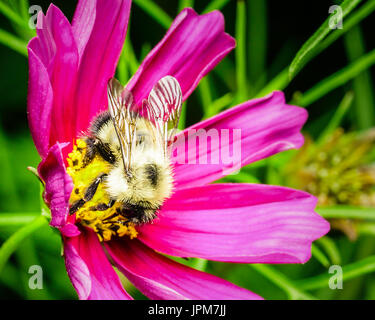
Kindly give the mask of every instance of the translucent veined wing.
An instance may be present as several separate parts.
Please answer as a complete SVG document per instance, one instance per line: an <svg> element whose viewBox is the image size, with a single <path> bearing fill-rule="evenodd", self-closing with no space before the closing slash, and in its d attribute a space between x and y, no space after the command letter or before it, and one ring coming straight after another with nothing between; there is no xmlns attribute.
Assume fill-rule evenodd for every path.
<svg viewBox="0 0 375 320"><path fill-rule="evenodd" d="M118 137L120 144L125 171L130 175L130 170L132 149L135 144L136 134L136 123L138 116L138 112L136 112L136 106L133 101L132 93L121 85L115 78L109 80L107 88L108 96L108 101L109 111Z"/></svg>
<svg viewBox="0 0 375 320"><path fill-rule="evenodd" d="M156 83L149 95L148 100L143 102L142 109L145 114L155 125L159 133L160 140L164 147L164 154L166 155L168 144L173 141L178 124L181 112L182 98L182 94L180 86L177 80L171 76L165 76Z"/></svg>

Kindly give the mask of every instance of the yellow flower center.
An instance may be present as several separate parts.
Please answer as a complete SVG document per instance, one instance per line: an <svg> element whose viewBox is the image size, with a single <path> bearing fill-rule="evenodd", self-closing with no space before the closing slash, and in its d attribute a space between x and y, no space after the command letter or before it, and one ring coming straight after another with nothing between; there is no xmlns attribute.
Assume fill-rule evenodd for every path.
<svg viewBox="0 0 375 320"><path fill-rule="evenodd" d="M137 232L133 224L125 217L118 213L121 209L121 203L117 202L112 206L105 210L98 210L98 205L110 204L110 199L103 183L100 183L92 199L88 201L75 212L77 221L83 226L88 227L95 231L101 241L108 241L115 236L121 237L127 235L132 239L137 236ZM109 172L110 168L110 164L97 155L94 159L85 165L84 162L87 146L84 140L78 139L67 159L68 163L67 173L71 176L74 184L74 188L70 197L70 205L84 198L84 195L88 187L101 175Z"/></svg>

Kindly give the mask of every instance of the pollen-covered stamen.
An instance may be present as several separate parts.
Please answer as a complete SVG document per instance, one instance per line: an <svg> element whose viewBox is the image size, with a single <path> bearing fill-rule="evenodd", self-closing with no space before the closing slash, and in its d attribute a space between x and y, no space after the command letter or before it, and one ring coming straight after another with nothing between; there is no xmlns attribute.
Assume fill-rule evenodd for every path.
<svg viewBox="0 0 375 320"><path fill-rule="evenodd" d="M134 227L134 224L121 214L121 203L111 201L101 180L108 173L110 164L98 156L95 156L94 159L87 164L85 161L85 157L87 145L84 140L78 139L72 151L67 158L68 164L67 172L72 178L74 184L74 188L70 197L71 213L75 213L77 222L83 226L88 227L95 231L101 241L107 241L115 237L129 236L131 239L137 237L137 232Z"/></svg>

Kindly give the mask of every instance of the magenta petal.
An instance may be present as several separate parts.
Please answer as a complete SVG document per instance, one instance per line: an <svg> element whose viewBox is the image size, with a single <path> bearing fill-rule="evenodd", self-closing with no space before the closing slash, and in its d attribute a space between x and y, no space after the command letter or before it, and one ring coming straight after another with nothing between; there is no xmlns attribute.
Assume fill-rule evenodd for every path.
<svg viewBox="0 0 375 320"><path fill-rule="evenodd" d="M248 164L285 150L301 147L304 140L300 131L307 118L307 111L298 107L286 104L283 92L274 92L263 98L248 101L238 106L234 107L211 118L196 124L181 133L174 145L173 158L175 165L175 184L177 188L191 187L207 184L233 172ZM200 137L207 142L206 135L210 137L206 146L200 143L196 143Z"/></svg>
<svg viewBox="0 0 375 320"><path fill-rule="evenodd" d="M96 14L97 0L79 0L76 8L72 22L72 28L75 39L77 44L79 55L81 57L90 37L95 22Z"/></svg>
<svg viewBox="0 0 375 320"><path fill-rule="evenodd" d="M34 52L29 45L28 51L29 59L29 70L28 93L28 100L27 98L28 106L27 108L28 112L28 120L31 134L37 149L42 158L46 157L49 149L49 144L51 121L50 122L52 108L53 96L53 92L47 70L38 56ZM35 38L29 43L35 42L37 38Z"/></svg>
<svg viewBox="0 0 375 320"><path fill-rule="evenodd" d="M131 300L132 298L123 288L119 279L106 256L95 233L89 230L83 230L80 236L65 239L64 244L64 254L67 271L73 285L77 292L80 299L99 300Z"/></svg>
<svg viewBox="0 0 375 320"><path fill-rule="evenodd" d="M74 109L73 95L75 90L76 76L79 58L76 43L72 32L70 23L60 10L56 6L51 5L48 10L45 18L41 12L38 16L37 31L37 37L30 42L29 47L39 58L43 63L48 72L50 81L53 91L53 111L50 115L51 128L53 128L50 133L49 146L53 145L57 142L63 142L72 141L76 133L75 120L77 112Z"/></svg>
<svg viewBox="0 0 375 320"><path fill-rule="evenodd" d="M172 299L176 300L187 299L210 299L214 300L235 299L262 299L259 296L247 290L234 285L227 281L206 273L192 269L169 259L155 252L144 245L137 240L122 239L104 243L107 249L118 267L135 286L145 295L152 299Z"/></svg>
<svg viewBox="0 0 375 320"><path fill-rule="evenodd" d="M189 8L183 10L174 21L164 38L158 44L148 55L143 62L136 73L130 81L127 88L132 91L136 102L139 106L143 99L147 97L153 86L163 77L167 75L173 76L178 80L182 90L184 100L188 97L198 84L201 78L217 65L235 46L235 40L224 32L224 19L222 15L218 10L204 15L199 15L193 10Z"/></svg>
<svg viewBox="0 0 375 320"><path fill-rule="evenodd" d="M127 0L102 0L90 1L80 1L73 23L73 27L75 35L79 42L79 49L82 53L79 69L78 79L76 91L76 105L79 111L77 122L77 131L86 130L94 116L107 108L107 85L108 81L115 73L117 62L119 58L125 38L130 11L131 1ZM80 28L83 28L83 33L81 37L77 34L81 32ZM95 20L92 26L92 19L96 19Z"/></svg>
<svg viewBox="0 0 375 320"><path fill-rule="evenodd" d="M45 184L44 198L50 209L52 218L50 224L52 226L60 228L66 224L69 208L69 200L71 192L73 188L73 183L71 177L67 174L64 162L63 149L69 145L69 143L60 144L56 143L49 151L45 159L39 164L38 171Z"/></svg>
<svg viewBox="0 0 375 320"><path fill-rule="evenodd" d="M329 223L315 212L316 198L304 192L290 189L283 187L252 184L213 184L205 186L181 190L174 194L164 205L153 224L146 224L140 228L138 238L144 243L155 250L170 255L184 257L198 257L213 260L232 262L255 263L304 263L311 257L311 242L326 234L329 230Z"/></svg>

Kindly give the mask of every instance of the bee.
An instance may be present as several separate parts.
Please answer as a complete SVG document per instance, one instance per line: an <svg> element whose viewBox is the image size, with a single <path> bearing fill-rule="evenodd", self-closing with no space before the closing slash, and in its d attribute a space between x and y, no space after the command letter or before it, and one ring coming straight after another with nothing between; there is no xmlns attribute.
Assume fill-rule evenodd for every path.
<svg viewBox="0 0 375 320"><path fill-rule="evenodd" d="M88 165L97 155L109 164L109 172L101 174L88 186L82 198L71 205L69 213L73 214L87 202L92 199L100 183L103 184L111 202L98 204L96 210L106 210L113 206L116 202L120 203L122 208L119 212L134 224L142 224L152 221L166 198L171 197L173 182L173 176L168 151L176 132L181 111L182 97L181 89L177 80L171 76L166 76L157 82L151 91L147 100L143 100L141 107L136 105L131 92L125 88L114 78L109 81L107 89L108 99L108 110L100 114L91 124L88 134L84 136L87 147L84 159L84 165Z"/></svg>

